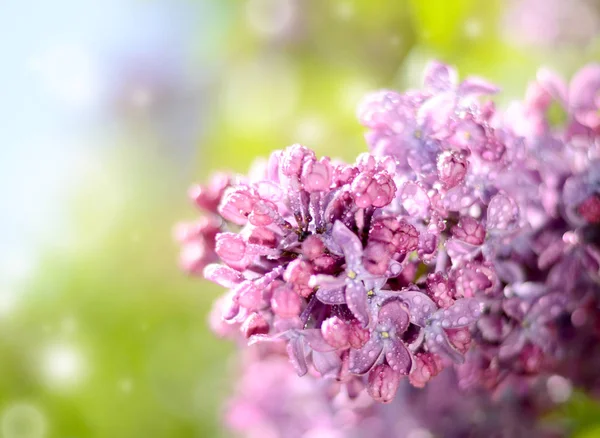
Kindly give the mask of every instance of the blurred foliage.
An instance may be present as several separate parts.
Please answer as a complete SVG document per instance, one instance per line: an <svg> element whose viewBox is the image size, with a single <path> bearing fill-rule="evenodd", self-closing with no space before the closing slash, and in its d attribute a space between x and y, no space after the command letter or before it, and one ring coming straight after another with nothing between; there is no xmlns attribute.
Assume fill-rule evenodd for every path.
<svg viewBox="0 0 600 438"><path fill-rule="evenodd" d="M169 234L174 222L197 215L187 204L185 193L187 178L167 150L153 148L153 131L130 136L125 125L117 152L95 157L97 170L75 186L77 194L70 207L69 241L61 247L43 248L38 270L27 283L14 311L0 319L0 417L0 434L12 438L38 438L35 411L45 419L48 437L217 437L225 434L219 421L220 406L230 386L226 365L231 346L212 337L205 320L216 289L196 279L188 279L177 269L177 249ZM208 127L197 145L198 180L217 168L245 171L254 158L299 141L321 153L350 160L365 149L361 128L355 120L354 107L365 92L382 87L403 88L417 85L425 61L435 57L458 66L462 75L477 74L486 76L504 86L506 99L520 95L540 64L556 65L563 74L570 74L579 64L600 54L598 42L582 50L562 50L515 47L502 39L499 26L503 5L502 1L452 0L292 1L295 19L279 33L263 32L248 22L248 1L232 0L215 3L226 30L222 41L190 41L190 45L210 47L219 67L204 95L209 110L201 122ZM598 407L576 396L563 413L577 424L582 437L600 436ZM48 378L48 369L57 359L44 352L54 345L59 345L58 377ZM19 410L21 416L8 425L7 414L15 403L36 408ZM81 375L75 383L59 373L62 368L75 367Z"/></svg>

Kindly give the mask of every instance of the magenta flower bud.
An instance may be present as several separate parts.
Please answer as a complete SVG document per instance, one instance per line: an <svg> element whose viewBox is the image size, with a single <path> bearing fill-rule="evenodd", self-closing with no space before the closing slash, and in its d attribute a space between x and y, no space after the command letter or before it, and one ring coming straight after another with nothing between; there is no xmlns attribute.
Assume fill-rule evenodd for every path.
<svg viewBox="0 0 600 438"><path fill-rule="evenodd" d="M225 296L218 299L215 302L212 307L208 317L208 322L211 329L218 337L224 337L233 335L237 331L237 326L228 322L237 315L239 309L234 309L234 313L231 308L231 300L227 303L229 297ZM224 318L229 315L228 319ZM230 313L227 316L226 313Z"/></svg>
<svg viewBox="0 0 600 438"><path fill-rule="evenodd" d="M595 224L600 223L600 197L598 194L594 194L581 203L577 209L579 214L586 220L590 223Z"/></svg>
<svg viewBox="0 0 600 438"><path fill-rule="evenodd" d="M192 241L197 239L201 239L208 243L212 243L214 247L215 239L220 230L220 222L212 217L202 217L197 222L191 223L181 223L177 224L174 230L174 236L176 240L182 243Z"/></svg>
<svg viewBox="0 0 600 438"><path fill-rule="evenodd" d="M414 226L405 221L399 221L397 230L395 230L393 242L396 247L396 251L403 254L413 251L418 248L419 240L419 234Z"/></svg>
<svg viewBox="0 0 600 438"><path fill-rule="evenodd" d="M327 191L330 187L332 182L332 169L328 158L322 158L320 161L310 160L305 161L302 171L301 181L305 190L310 193Z"/></svg>
<svg viewBox="0 0 600 438"><path fill-rule="evenodd" d="M246 320L245 320L240 329L245 338L249 338L254 335L261 335L268 334L269 330L269 325L262 315L259 313L255 312L250 314Z"/></svg>
<svg viewBox="0 0 600 438"><path fill-rule="evenodd" d="M472 297L480 293L488 293L493 291L497 281L496 275L491 267L477 263L468 263L450 273L455 285L457 297Z"/></svg>
<svg viewBox="0 0 600 438"><path fill-rule="evenodd" d="M265 247L274 248L278 245L278 235L269 228L261 227L254 227L248 237L248 243Z"/></svg>
<svg viewBox="0 0 600 438"><path fill-rule="evenodd" d="M188 192L189 196L195 203L198 207L209 212L216 213L222 197L230 182L229 177L225 174L219 173L212 176L210 183L206 186L196 184L191 187Z"/></svg>
<svg viewBox="0 0 600 438"><path fill-rule="evenodd" d="M392 368L386 364L379 364L369 372L367 388L369 395L376 401L383 403L389 403L394 399L400 383L401 374L392 370Z"/></svg>
<svg viewBox="0 0 600 438"><path fill-rule="evenodd" d="M349 345L350 328L347 323L338 317L334 316L327 319L321 324L321 332L323 337L328 344L337 349L346 349Z"/></svg>
<svg viewBox="0 0 600 438"><path fill-rule="evenodd" d="M444 151L438 156L437 165L438 178L443 183L445 188L448 189L455 187L463 181L467 173L468 162L466 158L461 154L450 151Z"/></svg>
<svg viewBox="0 0 600 438"><path fill-rule="evenodd" d="M299 295L288 286L282 286L275 290L271 299L271 306L275 314L283 318L292 318L298 316L301 310L302 301Z"/></svg>
<svg viewBox="0 0 600 438"><path fill-rule="evenodd" d="M216 238L216 252L221 259L228 265L235 269L243 270L247 267L249 262L246 257L246 244L240 235L232 233L220 233Z"/></svg>
<svg viewBox="0 0 600 438"><path fill-rule="evenodd" d="M412 385L418 388L423 388L428 383L430 379L436 376L444 368L440 357L431 353L418 353L415 358L415 365L414 369L409 376L409 380Z"/></svg>
<svg viewBox="0 0 600 438"><path fill-rule="evenodd" d="M238 225L245 225L248 217L252 211L258 199L249 188L243 186L226 192L219 207L219 212L222 217Z"/></svg>
<svg viewBox="0 0 600 438"><path fill-rule="evenodd" d="M237 298L238 303L243 307L249 310L255 310L259 309L262 305L263 301L262 291L251 281L245 281L234 289L234 293Z"/></svg>
<svg viewBox="0 0 600 438"><path fill-rule="evenodd" d="M470 346L471 342L471 334L469 328L457 328L455 329L447 329L446 333L450 342L458 351L462 353L466 353Z"/></svg>
<svg viewBox="0 0 600 438"><path fill-rule="evenodd" d="M319 237L315 235L310 235L302 244L302 252L304 256L310 260L314 260L324 254L325 248L323 241Z"/></svg>
<svg viewBox="0 0 600 438"><path fill-rule="evenodd" d="M437 272L428 275L426 281L426 291L430 298L441 308L449 308L454 302L454 298L455 292L453 283L441 272Z"/></svg>
<svg viewBox="0 0 600 438"><path fill-rule="evenodd" d="M352 192L356 205L360 208L366 208L371 206L376 207L383 207L389 204L394 198L396 191L396 187L390 176L384 172L379 172L374 175L370 173L360 173L353 181L351 187Z"/></svg>
<svg viewBox="0 0 600 438"><path fill-rule="evenodd" d="M205 266L214 261L217 261L211 255L212 251L209 251L203 241L188 242L183 246L180 255L180 265L183 270L190 274L198 274L202 272Z"/></svg>
<svg viewBox="0 0 600 438"><path fill-rule="evenodd" d="M348 341L353 349L359 349L363 347L367 342L370 338L370 333L368 329L364 327L356 320L349 324L349 328Z"/></svg>
<svg viewBox="0 0 600 438"><path fill-rule="evenodd" d="M315 160L315 155L313 151L299 144L294 144L283 151L281 158L281 169L283 174L287 176L295 176L300 177L304 163L308 160Z"/></svg>
<svg viewBox="0 0 600 438"><path fill-rule="evenodd" d="M336 261L332 256L328 255L322 255L312 261L315 273L329 273L336 265Z"/></svg>
<svg viewBox="0 0 600 438"><path fill-rule="evenodd" d="M196 223L192 224L180 224L176 227L175 232L176 237L182 244L182 250L180 254L180 265L182 269L191 274L198 274L203 270L206 265L217 261L217 256L215 252L216 236L219 232L218 221L211 218L203 218Z"/></svg>
<svg viewBox="0 0 600 438"><path fill-rule="evenodd" d="M374 275L382 275L386 273L392 255L389 250L387 245L383 243L374 241L375 242L369 242L363 253L363 261L367 270Z"/></svg>
<svg viewBox="0 0 600 438"><path fill-rule="evenodd" d="M458 239L473 245L481 245L485 239L485 229L477 220L469 216L463 216L459 221L458 225L452 228L452 235Z"/></svg>
<svg viewBox="0 0 600 438"><path fill-rule="evenodd" d="M284 273L284 278L294 290L299 295L305 298L309 297L313 292L313 288L308 285L313 272L310 263L300 259L296 259L288 265Z"/></svg>
<svg viewBox="0 0 600 438"><path fill-rule="evenodd" d="M333 166L333 181L335 185L339 187L352 182L358 174L359 172L357 168L350 165L340 164Z"/></svg>

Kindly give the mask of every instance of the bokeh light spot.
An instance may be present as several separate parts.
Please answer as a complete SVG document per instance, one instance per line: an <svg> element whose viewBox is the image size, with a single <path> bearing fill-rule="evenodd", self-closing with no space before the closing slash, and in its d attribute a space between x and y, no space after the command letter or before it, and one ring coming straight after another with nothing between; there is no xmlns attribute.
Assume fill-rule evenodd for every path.
<svg viewBox="0 0 600 438"><path fill-rule="evenodd" d="M249 0L246 4L246 18L251 28L260 35L269 36L276 36L284 33L292 27L296 16L296 2L293 0Z"/></svg>
<svg viewBox="0 0 600 438"><path fill-rule="evenodd" d="M38 407L29 403L15 403L6 408L2 413L0 422L1 424L2 438L42 438L47 436L47 422L45 417Z"/></svg>

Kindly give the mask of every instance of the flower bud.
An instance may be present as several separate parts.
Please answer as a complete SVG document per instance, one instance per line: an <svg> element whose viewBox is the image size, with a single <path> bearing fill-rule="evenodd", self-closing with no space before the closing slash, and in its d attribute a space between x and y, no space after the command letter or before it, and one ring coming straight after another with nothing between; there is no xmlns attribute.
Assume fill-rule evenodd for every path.
<svg viewBox="0 0 600 438"><path fill-rule="evenodd" d="M321 332L326 342L337 349L343 349L349 347L349 340L350 330L347 323L338 317L334 316L327 319L322 323Z"/></svg>
<svg viewBox="0 0 600 438"><path fill-rule="evenodd" d="M310 260L314 260L324 254L325 247L322 241L318 236L314 235L309 235L302 244L302 252L304 256Z"/></svg>
<svg viewBox="0 0 600 438"><path fill-rule="evenodd" d="M394 198L396 191L396 187L392 179L387 172L379 172L373 175L371 172L362 172L352 181L351 189L356 205L360 208L366 208L371 206L380 208L389 204Z"/></svg>
<svg viewBox="0 0 600 438"><path fill-rule="evenodd" d="M245 225L248 217L252 211L256 202L258 201L258 197L248 187L242 186L234 189L229 189L224 195L221 203L219 206L219 214L225 219L239 225Z"/></svg>
<svg viewBox="0 0 600 438"><path fill-rule="evenodd" d="M249 338L254 335L261 334L267 334L269 331L269 326L267 322L261 314L254 312L245 320L241 327L241 331L245 337L245 338Z"/></svg>
<svg viewBox="0 0 600 438"><path fill-rule="evenodd" d="M300 259L296 259L288 265L284 274L284 278L291 286L297 294L305 298L307 298L313 292L313 288L308 285L312 274L310 263Z"/></svg>
<svg viewBox="0 0 600 438"><path fill-rule="evenodd" d="M458 225L452 228L452 235L458 239L473 245L481 245L485 239L485 229L477 220L469 216L463 216L459 221Z"/></svg>
<svg viewBox="0 0 600 438"><path fill-rule="evenodd" d="M305 161L302 171L301 181L305 190L310 193L316 192L320 192L328 190L332 181L332 170L328 158L322 158L320 161L310 160Z"/></svg>
<svg viewBox="0 0 600 438"><path fill-rule="evenodd" d="M286 149L282 154L280 164L282 173L287 176L295 176L300 177L304 163L308 160L315 160L315 155L313 151L299 144L294 144Z"/></svg>
<svg viewBox="0 0 600 438"><path fill-rule="evenodd" d="M216 239L216 252L221 259L228 265L235 269L242 270L246 268L249 262L246 259L246 244L240 235L232 233L220 233Z"/></svg>
<svg viewBox="0 0 600 438"><path fill-rule="evenodd" d="M376 401L387 403L391 402L395 397L400 381L401 375L398 373L393 371L391 367L386 364L379 364L369 372L367 389L370 396Z"/></svg>
<svg viewBox="0 0 600 438"><path fill-rule="evenodd" d="M283 318L291 318L299 315L301 310L301 297L293 291L289 286L282 286L275 290L271 299L271 306L275 314Z"/></svg>
<svg viewBox="0 0 600 438"><path fill-rule="evenodd" d="M359 349L363 347L370 338L370 333L368 329L363 327L360 322L355 320L349 324L349 328L348 341L353 349Z"/></svg>
<svg viewBox="0 0 600 438"><path fill-rule="evenodd" d="M600 197L598 194L594 194L581 203L578 208L578 213L585 219L590 223L595 224L600 223Z"/></svg>
<svg viewBox="0 0 600 438"><path fill-rule="evenodd" d="M208 185L205 186L196 184L191 187L188 192L189 197L194 201L199 208L213 213L217 213L217 208L226 189L230 183L229 178L226 174L219 173L214 175L213 175Z"/></svg>
<svg viewBox="0 0 600 438"><path fill-rule="evenodd" d="M437 165L438 178L443 183L445 188L449 189L458 185L464 180L467 172L467 161L463 155L455 153L451 151L444 151L438 156Z"/></svg>

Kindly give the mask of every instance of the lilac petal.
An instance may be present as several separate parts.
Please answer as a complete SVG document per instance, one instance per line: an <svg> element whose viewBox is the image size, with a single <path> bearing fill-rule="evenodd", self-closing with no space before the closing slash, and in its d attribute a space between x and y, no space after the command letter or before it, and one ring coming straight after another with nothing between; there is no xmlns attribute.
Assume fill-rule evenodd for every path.
<svg viewBox="0 0 600 438"><path fill-rule="evenodd" d="M378 318L378 323L388 328L389 329L393 327L398 336L405 332L409 325L410 320L407 307L404 302L396 299L397 300L390 300L383 304L379 311Z"/></svg>
<svg viewBox="0 0 600 438"><path fill-rule="evenodd" d="M308 372L308 368L305 355L303 341L302 337L293 337L288 343L286 347L290 360L295 370L299 376L303 376Z"/></svg>
<svg viewBox="0 0 600 438"><path fill-rule="evenodd" d="M478 254L480 250L480 245L473 245L458 239L452 237L447 240L445 246L449 256L453 261L459 258L464 257L471 258Z"/></svg>
<svg viewBox="0 0 600 438"><path fill-rule="evenodd" d="M281 342L283 341L283 338L279 336L273 336L265 334L256 334L251 336L248 340L248 346L251 346L255 344L266 342L270 343Z"/></svg>
<svg viewBox="0 0 600 438"><path fill-rule="evenodd" d="M267 200L274 203L280 202L284 197L283 191L279 185L269 181L259 181L255 186L259 195L262 199Z"/></svg>
<svg viewBox="0 0 600 438"><path fill-rule="evenodd" d="M246 253L250 255L255 255L271 257L276 257L280 255L280 250L263 245L257 244L250 244L250 243L246 245Z"/></svg>
<svg viewBox="0 0 600 438"><path fill-rule="evenodd" d="M500 89L495 85L481 78L477 77L468 77L459 85L457 91L460 96L468 96L487 95L496 94Z"/></svg>
<svg viewBox="0 0 600 438"><path fill-rule="evenodd" d="M517 321L521 324L525 319L526 315L530 308L530 304L529 303L518 298L510 298L502 301L502 309L506 315L507 315L512 319Z"/></svg>
<svg viewBox="0 0 600 438"><path fill-rule="evenodd" d="M501 359L509 359L513 358L519 354L522 350L527 340L522 330L517 328L512 331L504 341L500 347L498 354Z"/></svg>
<svg viewBox="0 0 600 438"><path fill-rule="evenodd" d="M328 289L341 288L345 286L346 276L335 277L330 275L319 274L311 276L309 283L309 287L320 287Z"/></svg>
<svg viewBox="0 0 600 438"><path fill-rule="evenodd" d="M417 113L417 121L422 128L420 133L432 133L441 136L448 133L449 121L455 110L456 106L456 97L451 93L441 93L430 98L420 107ZM417 156L427 155L425 151L421 150L414 150ZM411 167L416 170L414 166ZM434 161L436 159L432 157Z"/></svg>
<svg viewBox="0 0 600 438"><path fill-rule="evenodd" d="M477 324L477 328L485 340L491 342L498 342L502 340L505 335L506 324L501 317L493 315L485 315L478 320Z"/></svg>
<svg viewBox="0 0 600 438"><path fill-rule="evenodd" d="M464 363L464 358L451 344L446 333L441 326L437 324L429 325L425 330L426 334L426 344L430 352L448 357L455 363Z"/></svg>
<svg viewBox="0 0 600 438"><path fill-rule="evenodd" d="M333 305L346 303L346 299L344 291L344 287L319 287L316 293L317 298L323 303Z"/></svg>
<svg viewBox="0 0 600 438"><path fill-rule="evenodd" d="M495 268L499 278L506 283L519 283L524 281L525 277L525 273L521 265L512 261L509 260L505 261L497 261L495 264Z"/></svg>
<svg viewBox="0 0 600 438"><path fill-rule="evenodd" d="M320 329L305 329L301 331L301 334L304 338L307 344L314 350L320 352L330 352L335 350L336 348L327 343L323 337Z"/></svg>
<svg viewBox="0 0 600 438"><path fill-rule="evenodd" d="M358 350L352 349L350 350L349 361L349 370L351 373L360 375L368 372L380 358L383 350L383 345L378 336L372 336L362 348Z"/></svg>
<svg viewBox="0 0 600 438"><path fill-rule="evenodd" d="M364 284L360 281L348 281L345 291L345 296L348 307L357 319L365 326L368 324L369 318L367 294Z"/></svg>
<svg viewBox="0 0 600 438"><path fill-rule="evenodd" d="M562 314L568 301L564 293L556 292L540 297L532 306L527 315L526 320L536 324L540 324L542 325L554 320Z"/></svg>
<svg viewBox="0 0 600 438"><path fill-rule="evenodd" d="M538 346L545 352L549 352L553 346L556 342L556 337L546 326L542 325L534 325L527 330L526 335L527 339L531 342Z"/></svg>
<svg viewBox="0 0 600 438"><path fill-rule="evenodd" d="M567 92L568 94L567 86L563 79L558 76L557 74L546 68L541 68L537 74L537 80L540 85L546 92L560 103L563 107L567 107Z"/></svg>
<svg viewBox="0 0 600 438"><path fill-rule="evenodd" d="M291 318L277 318L273 324L276 331L290 338L295 337L298 331L302 330L304 324L299 317L295 317Z"/></svg>
<svg viewBox="0 0 600 438"><path fill-rule="evenodd" d="M547 292L548 286L543 283L533 282L525 282L521 283L516 283L510 286L510 290L518 297L522 299L532 299L540 296Z"/></svg>
<svg viewBox="0 0 600 438"><path fill-rule="evenodd" d="M569 90L569 107L572 109L590 109L595 107L595 99L600 89L600 64L589 64L578 71L573 77L570 83Z"/></svg>
<svg viewBox="0 0 600 438"><path fill-rule="evenodd" d="M399 195L402 205L410 216L426 217L430 208L430 200L425 190L421 186L414 182L409 181L404 184L399 191Z"/></svg>
<svg viewBox="0 0 600 438"><path fill-rule="evenodd" d="M238 271L226 266L218 264L210 264L205 267L204 272L204 277L208 280L214 282L223 287L227 288L231 288L245 280L244 279L244 276Z"/></svg>
<svg viewBox="0 0 600 438"><path fill-rule="evenodd" d="M443 207L451 211L459 211L468 208L476 201L476 197L473 192L471 188L467 187L468 186L459 185L447 191L444 197L443 202Z"/></svg>
<svg viewBox="0 0 600 438"><path fill-rule="evenodd" d="M519 216L519 212L518 207L514 201L509 196L502 194L496 194L491 200L488 207L486 228L489 230L508 230L516 226Z"/></svg>
<svg viewBox="0 0 600 438"><path fill-rule="evenodd" d="M410 320L412 323L421 327L425 327L430 317L437 309L437 307L433 301L425 294L421 292L407 290L399 293L398 296L408 305L410 316Z"/></svg>
<svg viewBox="0 0 600 438"><path fill-rule="evenodd" d="M424 74L424 86L436 92L447 91L454 89L458 81L458 74L454 68L436 61L432 61L426 66Z"/></svg>
<svg viewBox="0 0 600 438"><path fill-rule="evenodd" d="M340 369L342 363L337 353L333 352L323 352L313 351L312 358L313 364L316 370L324 377L332 377L337 375Z"/></svg>
<svg viewBox="0 0 600 438"><path fill-rule="evenodd" d="M385 348L385 355L387 362L392 369L394 371L407 376L410 372L412 367L413 361L411 354L405 345L401 340L397 340L388 343Z"/></svg>
<svg viewBox="0 0 600 438"><path fill-rule="evenodd" d="M468 326L476 321L480 316L482 312L482 305L477 298L464 298L456 301L453 305L446 309L440 309L430 318L434 321L439 321L443 329L459 328Z"/></svg>
<svg viewBox="0 0 600 438"><path fill-rule="evenodd" d="M336 221L333 227L332 238L341 248L344 254L346 260L347 270L358 271L362 266L362 257L363 247L358 236L340 221Z"/></svg>
<svg viewBox="0 0 600 438"><path fill-rule="evenodd" d="M375 277L369 278L364 279L363 282L367 291L378 291L384 286L388 279L384 276L379 277ZM397 262L391 261L390 264L390 271L396 269L395 263ZM394 274L389 276L395 276Z"/></svg>
<svg viewBox="0 0 600 438"><path fill-rule="evenodd" d="M566 205L571 207L581 203L592 193L590 186L584 178L579 175L568 177L563 186L563 191L562 195L563 201Z"/></svg>

